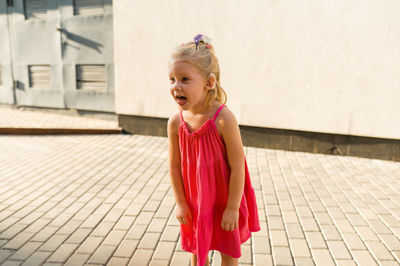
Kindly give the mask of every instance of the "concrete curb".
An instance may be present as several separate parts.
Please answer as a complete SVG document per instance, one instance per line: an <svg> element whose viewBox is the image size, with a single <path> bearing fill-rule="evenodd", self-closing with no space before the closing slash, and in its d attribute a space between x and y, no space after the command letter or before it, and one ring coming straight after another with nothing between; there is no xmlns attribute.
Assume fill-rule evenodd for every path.
<svg viewBox="0 0 400 266"><path fill-rule="evenodd" d="M0 134L15 135L46 135L69 134L122 134L123 132L122 128L110 129L97 129L75 128L19 128L5 127L0 129Z"/></svg>

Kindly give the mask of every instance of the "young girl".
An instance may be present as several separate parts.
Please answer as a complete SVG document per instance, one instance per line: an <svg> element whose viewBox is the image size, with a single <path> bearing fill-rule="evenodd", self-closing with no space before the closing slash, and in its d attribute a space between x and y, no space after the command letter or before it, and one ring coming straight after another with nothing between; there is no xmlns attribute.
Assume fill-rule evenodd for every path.
<svg viewBox="0 0 400 266"><path fill-rule="evenodd" d="M243 149L239 128L233 113L225 106L226 100L226 95L220 84L220 74L219 65L209 38L199 33L192 42L185 43L175 49L169 64L169 76L171 83L170 91L174 100L179 105L179 112L171 117L168 122L169 153L170 163L170 176L176 202L176 216L181 225L181 249L192 253L192 265L209 265L208 256L209 250L217 250L221 253L222 265L238 265L238 259L241 255L241 244L249 239L251 232L255 232L260 230L255 194L252 187Z"/></svg>

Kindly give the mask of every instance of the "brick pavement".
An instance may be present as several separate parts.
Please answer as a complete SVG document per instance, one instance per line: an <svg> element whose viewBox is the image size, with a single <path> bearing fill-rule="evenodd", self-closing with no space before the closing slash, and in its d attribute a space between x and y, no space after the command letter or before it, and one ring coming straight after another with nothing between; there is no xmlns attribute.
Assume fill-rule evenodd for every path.
<svg viewBox="0 0 400 266"><path fill-rule="evenodd" d="M95 135L17 136L1 135L0 140L0 265L189 265L190 254L180 249L179 226L174 214L174 196L169 184L167 138L136 135ZM242 246L241 265L400 265L400 163L362 158L293 152L245 147L246 154L259 209L262 230L252 235L251 239ZM209 254L213 265L220 265L220 255L212 250Z"/></svg>
<svg viewBox="0 0 400 266"><path fill-rule="evenodd" d="M0 134L96 134L121 133L122 129L118 125L117 115L103 115L104 117L99 117L81 116L77 114L72 110L49 110L37 109L27 110L24 108L17 108L10 106L0 105Z"/></svg>

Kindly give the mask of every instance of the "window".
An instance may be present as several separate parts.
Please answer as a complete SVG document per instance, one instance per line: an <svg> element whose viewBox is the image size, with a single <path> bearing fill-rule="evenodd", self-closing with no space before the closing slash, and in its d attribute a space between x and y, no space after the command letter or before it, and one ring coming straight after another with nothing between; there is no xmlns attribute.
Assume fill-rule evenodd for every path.
<svg viewBox="0 0 400 266"><path fill-rule="evenodd" d="M91 15L104 14L104 0L74 0L74 15Z"/></svg>
<svg viewBox="0 0 400 266"><path fill-rule="evenodd" d="M106 87L106 72L105 65L77 65L76 67L77 89L87 91L95 91L106 92L107 88Z"/></svg>
<svg viewBox="0 0 400 266"><path fill-rule="evenodd" d="M29 87L35 89L52 89L51 72L50 65L30 65L29 68Z"/></svg>
<svg viewBox="0 0 400 266"><path fill-rule="evenodd" d="M47 9L48 7L47 0L24 0L24 5L25 19L47 19Z"/></svg>

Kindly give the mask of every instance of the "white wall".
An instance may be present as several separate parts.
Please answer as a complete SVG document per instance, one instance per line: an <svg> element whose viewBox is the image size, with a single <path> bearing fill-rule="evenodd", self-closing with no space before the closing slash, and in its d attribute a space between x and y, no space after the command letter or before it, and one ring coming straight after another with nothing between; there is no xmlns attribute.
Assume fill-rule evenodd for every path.
<svg viewBox="0 0 400 266"><path fill-rule="evenodd" d="M228 95L227 105L235 114L240 124L264 127L400 139L400 1L363 0L309 1L270 0L246 1L235 0L205 1L163 0L154 1L137 0L133 1L114 1L114 33L116 112L122 114L162 117L167 117L178 110L170 95L167 64L171 50L182 42L190 41L197 33L204 33L212 38L221 67L221 83Z"/></svg>

